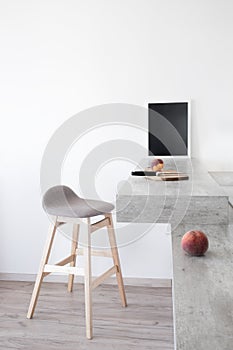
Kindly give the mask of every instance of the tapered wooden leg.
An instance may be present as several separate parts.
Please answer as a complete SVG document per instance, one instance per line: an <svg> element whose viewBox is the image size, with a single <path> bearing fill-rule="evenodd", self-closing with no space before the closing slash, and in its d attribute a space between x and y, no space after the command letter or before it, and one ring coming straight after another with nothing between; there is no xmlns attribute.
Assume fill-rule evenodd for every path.
<svg viewBox="0 0 233 350"><path fill-rule="evenodd" d="M91 261L91 233L90 220L88 217L87 221L88 225L84 225L85 227L85 237L84 256L84 260L85 268L84 266L85 273L84 277L85 287L85 306L86 328L86 336L88 339L92 339L93 335L92 313L92 282Z"/></svg>
<svg viewBox="0 0 233 350"><path fill-rule="evenodd" d="M78 245L79 231L79 224L74 224L73 227L72 245L71 248L71 255L73 255L73 260L70 264L71 267L74 267L76 264L76 250ZM73 288L74 276L74 274L70 274L69 276L68 283L68 292L72 292Z"/></svg>
<svg viewBox="0 0 233 350"><path fill-rule="evenodd" d="M34 312L38 298L43 278L44 267L47 263L50 255L51 249L56 231L57 227L57 222L54 223L56 224L51 224L44 249L39 269L34 287L28 311L27 316L29 319L33 317Z"/></svg>
<svg viewBox="0 0 233 350"><path fill-rule="evenodd" d="M112 255L114 264L117 268L116 276L119 290L120 295L123 308L124 307L128 306L127 305L125 290L123 281L120 263L118 251L117 247L115 234L113 224L112 216L113 215L109 214L104 215L109 218L109 225L107 226L109 239L112 252Z"/></svg>

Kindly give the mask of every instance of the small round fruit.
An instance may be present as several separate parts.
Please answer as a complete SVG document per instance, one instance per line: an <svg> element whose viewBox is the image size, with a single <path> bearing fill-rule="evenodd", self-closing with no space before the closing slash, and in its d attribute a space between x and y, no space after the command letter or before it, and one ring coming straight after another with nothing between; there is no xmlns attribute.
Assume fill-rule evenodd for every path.
<svg viewBox="0 0 233 350"><path fill-rule="evenodd" d="M196 230L193 230L186 232L183 237L181 243L181 245L184 251L193 256L200 256L204 255L207 250L209 245L207 236L201 231Z"/></svg>
<svg viewBox="0 0 233 350"><path fill-rule="evenodd" d="M153 171L159 171L163 169L164 163L162 159L154 159L151 164L151 167Z"/></svg>

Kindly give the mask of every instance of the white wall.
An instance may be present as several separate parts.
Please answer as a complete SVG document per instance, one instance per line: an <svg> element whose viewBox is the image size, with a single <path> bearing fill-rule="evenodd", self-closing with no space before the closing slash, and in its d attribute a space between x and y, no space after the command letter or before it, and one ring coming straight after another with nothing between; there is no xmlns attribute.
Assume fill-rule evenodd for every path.
<svg viewBox="0 0 233 350"><path fill-rule="evenodd" d="M0 56L1 136L0 140L1 168L0 272L14 272L31 273L36 271L47 229L47 218L41 210L39 176L41 159L48 140L56 129L71 116L84 109L96 105L114 102L123 102L146 106L149 101L192 99L192 154L204 162L208 170L233 170L233 157L229 156L233 147L232 134L233 126L232 109L233 81L233 21L233 2L229 0L189 0L162 1L154 0L133 0L115 1L109 0L89 1L41 0L36 1L0 0ZM146 275L148 266L146 256L142 260L142 274ZM165 277L168 272L155 270L155 276Z"/></svg>

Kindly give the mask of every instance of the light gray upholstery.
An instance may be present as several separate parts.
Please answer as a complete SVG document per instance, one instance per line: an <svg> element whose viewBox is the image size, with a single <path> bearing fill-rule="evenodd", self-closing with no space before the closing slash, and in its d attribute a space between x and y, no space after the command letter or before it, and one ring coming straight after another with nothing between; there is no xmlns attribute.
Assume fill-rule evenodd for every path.
<svg viewBox="0 0 233 350"><path fill-rule="evenodd" d="M86 199L81 198L72 190L68 186L59 185L51 188L44 194L43 199L43 207L46 212L51 215L58 216L70 217L75 218L83 218L95 216L110 212L114 209L114 205L110 203L102 201Z"/></svg>

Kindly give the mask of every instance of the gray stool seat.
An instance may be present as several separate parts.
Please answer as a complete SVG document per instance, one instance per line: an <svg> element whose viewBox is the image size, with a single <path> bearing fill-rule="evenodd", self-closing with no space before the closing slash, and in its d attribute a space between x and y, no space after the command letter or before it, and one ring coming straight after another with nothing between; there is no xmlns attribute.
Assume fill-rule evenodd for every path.
<svg viewBox="0 0 233 350"><path fill-rule="evenodd" d="M43 207L46 212L51 215L58 216L74 218L84 218L91 217L104 214L105 213L110 213L114 209L114 205L110 203L103 201L80 198L73 190L71 190L68 186L59 185L51 188L44 194L43 199Z"/></svg>

